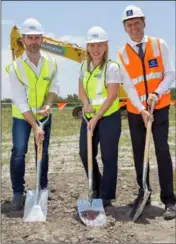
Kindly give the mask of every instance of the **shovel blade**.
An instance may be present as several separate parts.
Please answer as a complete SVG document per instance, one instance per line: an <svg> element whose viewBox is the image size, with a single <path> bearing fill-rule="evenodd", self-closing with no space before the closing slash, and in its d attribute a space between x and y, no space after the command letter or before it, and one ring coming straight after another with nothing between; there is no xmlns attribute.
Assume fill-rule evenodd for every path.
<svg viewBox="0 0 176 244"><path fill-rule="evenodd" d="M85 225L93 227L102 226L106 224L106 216L103 205L102 199L92 199L92 200L91 204L87 199L77 200L78 213L80 218Z"/></svg>
<svg viewBox="0 0 176 244"><path fill-rule="evenodd" d="M131 217L133 221L133 222L138 219L138 218L141 214L144 208L149 197L151 193L148 189L145 189L141 194L141 195L138 200L136 204L134 205L136 205L132 211L131 216Z"/></svg>
<svg viewBox="0 0 176 244"><path fill-rule="evenodd" d="M36 193L37 195L36 190L33 190L27 191L26 201L25 202L24 215L23 220L24 218L24 222L41 222L46 221L47 211L48 192L48 191L46 188L45 190L43 190L39 191L39 196L37 204L35 203Z"/></svg>

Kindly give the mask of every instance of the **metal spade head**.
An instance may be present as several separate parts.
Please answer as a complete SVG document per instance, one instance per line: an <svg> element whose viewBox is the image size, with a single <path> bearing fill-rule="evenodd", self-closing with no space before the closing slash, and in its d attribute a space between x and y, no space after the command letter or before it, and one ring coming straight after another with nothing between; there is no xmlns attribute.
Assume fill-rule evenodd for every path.
<svg viewBox="0 0 176 244"><path fill-rule="evenodd" d="M78 211L79 216L85 225L93 227L101 226L105 225L106 221L106 216L103 205L102 199L92 199L92 201L91 202L85 199L83 199L77 201Z"/></svg>
<svg viewBox="0 0 176 244"><path fill-rule="evenodd" d="M145 190L141 192L140 196L137 201L134 208L133 209L130 216L131 216L131 217L133 221L137 220L138 216L139 217L143 210L149 197L151 193L147 188Z"/></svg>
<svg viewBox="0 0 176 244"><path fill-rule="evenodd" d="M38 192L35 190L31 190L27 191L26 202L25 200L24 217L24 222L39 222L46 221L47 211L48 192L47 188L43 190L41 190Z"/></svg>

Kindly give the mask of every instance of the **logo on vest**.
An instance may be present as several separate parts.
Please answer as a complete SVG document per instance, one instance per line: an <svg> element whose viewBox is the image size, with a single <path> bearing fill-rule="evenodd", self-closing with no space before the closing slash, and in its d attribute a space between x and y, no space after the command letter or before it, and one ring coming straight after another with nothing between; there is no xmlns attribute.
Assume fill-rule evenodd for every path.
<svg viewBox="0 0 176 244"><path fill-rule="evenodd" d="M152 59L148 61L149 65L150 68L154 67L158 67L158 64L157 59Z"/></svg>
<svg viewBox="0 0 176 244"><path fill-rule="evenodd" d="M43 77L43 80L46 80L50 81L50 77Z"/></svg>
<svg viewBox="0 0 176 244"><path fill-rule="evenodd" d="M101 74L95 74L94 77L97 78L101 78Z"/></svg>

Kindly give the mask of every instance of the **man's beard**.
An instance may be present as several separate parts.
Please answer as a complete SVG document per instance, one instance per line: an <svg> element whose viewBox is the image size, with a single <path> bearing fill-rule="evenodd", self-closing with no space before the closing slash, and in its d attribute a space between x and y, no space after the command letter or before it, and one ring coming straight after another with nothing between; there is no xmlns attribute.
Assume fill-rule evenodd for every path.
<svg viewBox="0 0 176 244"><path fill-rule="evenodd" d="M31 53L38 53L40 49L41 46L36 44L32 44L34 45L26 46L27 51Z"/></svg>

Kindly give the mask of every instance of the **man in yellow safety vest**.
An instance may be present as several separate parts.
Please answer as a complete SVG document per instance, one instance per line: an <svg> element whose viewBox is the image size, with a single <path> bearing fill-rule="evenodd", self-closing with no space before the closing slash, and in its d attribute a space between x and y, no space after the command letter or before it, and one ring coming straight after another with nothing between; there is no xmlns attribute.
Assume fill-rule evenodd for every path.
<svg viewBox="0 0 176 244"><path fill-rule="evenodd" d="M38 144L43 139L43 146L41 178L40 184L42 189L47 188L48 180L47 173L48 175L48 151L51 127L51 119L50 108L52 103L57 100L59 92L59 86L57 74L57 65L55 59L52 57L42 55L40 50L43 40L43 30L41 24L35 19L31 18L24 21L24 22L20 31L22 36L22 42L25 48L25 52L6 69L9 74L12 93L12 115L13 119L12 134L13 144L10 162L10 173L13 191L14 195L11 204L11 208L16 211L23 209L24 197L24 186L25 182L24 178L25 170L25 156L28 150L28 142L31 130L33 130L35 139L35 151ZM44 121L46 116L50 116L43 130L38 125L37 120Z"/></svg>

